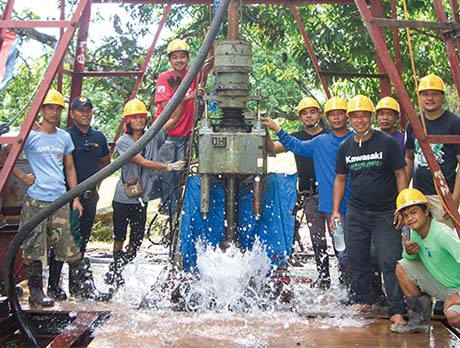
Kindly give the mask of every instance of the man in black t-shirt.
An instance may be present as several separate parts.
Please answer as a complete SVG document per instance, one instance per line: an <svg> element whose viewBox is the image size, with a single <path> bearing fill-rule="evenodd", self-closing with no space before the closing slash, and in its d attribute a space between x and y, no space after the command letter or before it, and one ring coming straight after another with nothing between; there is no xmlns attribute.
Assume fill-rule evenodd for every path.
<svg viewBox="0 0 460 348"><path fill-rule="evenodd" d="M327 242L325 234L326 230L324 215L318 212L318 197L315 172L312 159L296 155L295 158L298 174L298 197L300 198L296 206L303 207L308 223L311 240L313 247L318 274L318 278L311 286L325 289L329 288L331 282L329 268L329 260L327 252ZM313 97L305 97L299 103L297 109L298 115L304 126L303 130L291 134L301 140L309 140L321 134L327 133L320 124L321 116L321 109L319 104ZM267 151L274 154L279 153L286 152L286 150L280 142L274 142L267 135ZM297 233L300 225L299 221L296 220L295 229Z"/></svg>
<svg viewBox="0 0 460 348"><path fill-rule="evenodd" d="M456 115L449 111L444 109L442 105L445 100L445 87L442 79L435 75L431 74L421 78L418 91L423 109L424 118L427 134L432 135L460 135L460 118ZM414 134L410 123L407 128L406 160L407 164L406 173L409 179L413 176L413 187L421 191L429 201L430 205L430 209L436 220L447 224L451 227L454 227L452 221L444 209L435 189L433 178L419 143ZM460 144L431 144L431 148L445 178L450 190L453 195L454 202L458 205L460 197L460 177L457 171L457 166L460 161Z"/></svg>
<svg viewBox="0 0 460 348"><path fill-rule="evenodd" d="M333 195L333 209L330 225L336 217L340 220L339 209L344 195L347 178L350 177L350 196L348 202L346 217L347 232L346 241L352 295L351 302L367 305L376 304L379 300L372 288L371 242L375 247L378 261L383 275L387 299L387 310L393 322L404 322L405 307L402 292L395 276L395 267L402 254L402 244L400 232L396 229L402 227L402 221L395 220L394 215L396 197L399 191L407 187L407 179L404 169L405 163L401 149L396 140L387 134L372 129L371 119L374 107L370 99L362 95L358 95L349 100L347 112L355 135L349 138L340 145L336 163L336 176Z"/></svg>

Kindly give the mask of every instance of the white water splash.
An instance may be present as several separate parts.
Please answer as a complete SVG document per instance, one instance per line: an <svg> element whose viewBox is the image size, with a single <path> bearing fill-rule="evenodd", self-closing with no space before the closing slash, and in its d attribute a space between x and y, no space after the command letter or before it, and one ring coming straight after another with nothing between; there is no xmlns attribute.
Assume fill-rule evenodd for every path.
<svg viewBox="0 0 460 348"><path fill-rule="evenodd" d="M242 251L232 244L225 252L218 248L199 241L196 246L197 254L197 266L200 277L198 281L191 283L184 296L186 309L192 311L202 311L208 309L234 311L238 312L251 310L257 308L265 308L268 304L266 296L269 289L269 275L273 267L266 253L265 247L257 239L251 250Z"/></svg>

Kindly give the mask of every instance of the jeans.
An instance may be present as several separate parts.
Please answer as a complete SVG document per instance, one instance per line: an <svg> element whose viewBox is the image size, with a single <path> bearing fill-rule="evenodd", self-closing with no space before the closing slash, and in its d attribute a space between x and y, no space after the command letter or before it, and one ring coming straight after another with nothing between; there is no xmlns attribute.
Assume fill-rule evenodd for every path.
<svg viewBox="0 0 460 348"><path fill-rule="evenodd" d="M180 189L178 186L181 172L174 171L170 172L164 172L161 176L161 186L162 190L161 205L162 207L161 212L165 214L171 214L175 212ZM168 163L175 162L184 158L186 148L188 144L189 136L168 136L165 142L161 147L159 153L159 162Z"/></svg>
<svg viewBox="0 0 460 348"><path fill-rule="evenodd" d="M395 270L397 262L402 257L402 242L400 232L396 230L393 224L393 211L374 212L356 208L348 205L346 217L347 225L346 243L348 252L348 258L351 287L353 294L353 300L358 303L369 304L377 303L378 299L372 286L372 278L373 272L371 258L371 243L374 243L377 259L383 275L385 289L387 296L388 306L387 310L389 315L406 313L403 295L396 277Z"/></svg>

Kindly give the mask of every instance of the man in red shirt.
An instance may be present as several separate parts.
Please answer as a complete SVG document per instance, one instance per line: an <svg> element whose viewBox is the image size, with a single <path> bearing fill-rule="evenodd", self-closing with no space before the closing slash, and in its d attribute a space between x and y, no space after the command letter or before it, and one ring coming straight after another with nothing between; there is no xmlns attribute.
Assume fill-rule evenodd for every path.
<svg viewBox="0 0 460 348"><path fill-rule="evenodd" d="M175 162L184 158L186 148L191 131L194 125L194 99L196 94L200 96L204 94L204 89L199 85L197 89L197 80L194 80L190 86L185 96L182 101L176 109L172 117L177 113L181 114L179 121L172 129L169 133L165 142L161 148L159 154L161 162ZM190 48L184 40L176 39L169 43L167 50L168 58L171 65L172 69L162 73L159 75L155 92L155 102L157 105L157 110L154 118L157 119L172 97L189 70L188 66L190 57ZM168 214L174 213L176 209L176 203L178 192L179 173L164 173L162 179L162 187L161 212Z"/></svg>

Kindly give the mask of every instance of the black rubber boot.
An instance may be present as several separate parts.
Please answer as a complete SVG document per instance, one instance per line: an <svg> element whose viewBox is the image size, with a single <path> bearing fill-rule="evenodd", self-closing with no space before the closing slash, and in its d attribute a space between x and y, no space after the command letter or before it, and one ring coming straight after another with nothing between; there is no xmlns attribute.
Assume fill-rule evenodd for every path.
<svg viewBox="0 0 460 348"><path fill-rule="evenodd" d="M80 299L86 299L95 301L99 301L103 302L111 300L113 294L109 293L100 292L95 286L92 272L90 262L88 258L84 258L78 262L73 264L69 264L69 291L75 298Z"/></svg>
<svg viewBox="0 0 460 348"><path fill-rule="evenodd" d="M416 297L406 297L407 308L409 316L409 320L405 323L395 323L391 325L390 330L397 333L425 333L429 332L430 328L430 321L432 310L432 301L431 296L426 294L422 294L422 296Z"/></svg>
<svg viewBox="0 0 460 348"><path fill-rule="evenodd" d="M104 280L106 284L112 285L116 288L123 286L125 282L122 276L122 272L124 268L130 260L124 251L118 251L113 253L114 260L109 266L109 271L105 274L105 278Z"/></svg>
<svg viewBox="0 0 460 348"><path fill-rule="evenodd" d="M51 250L49 260L49 275L47 291L47 295L55 300L62 301L66 300L67 296L64 290L60 286L60 282L61 274L63 266L63 262L56 260L53 252Z"/></svg>
<svg viewBox="0 0 460 348"><path fill-rule="evenodd" d="M28 301L30 305L37 306L50 307L54 306L54 300L48 297L46 297L43 291L43 287L42 265L42 261L35 261L29 265L25 265L25 269L26 277L28 281L28 286L30 294Z"/></svg>

